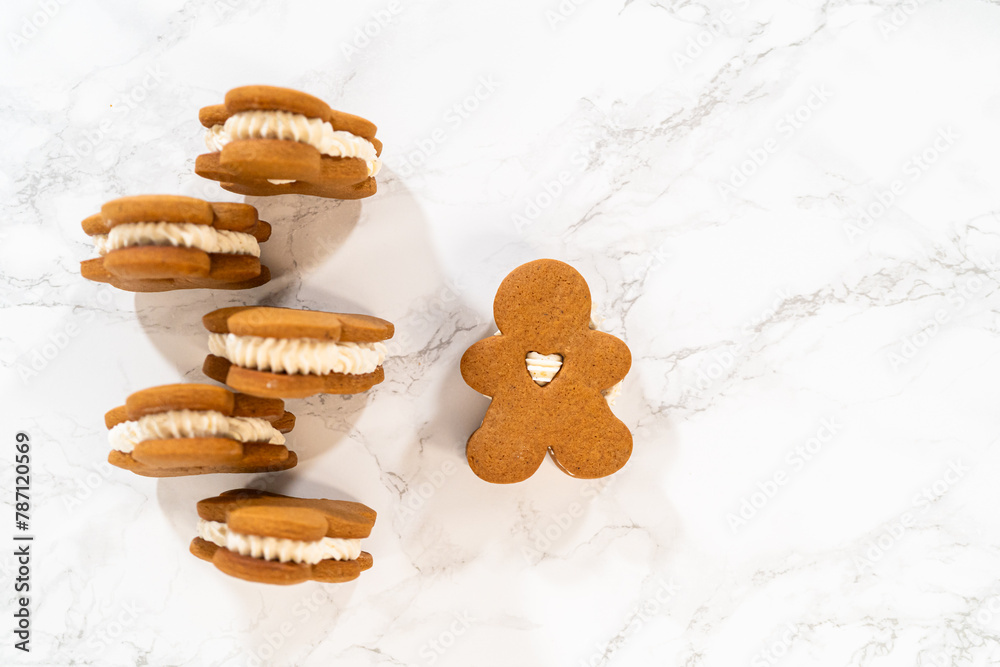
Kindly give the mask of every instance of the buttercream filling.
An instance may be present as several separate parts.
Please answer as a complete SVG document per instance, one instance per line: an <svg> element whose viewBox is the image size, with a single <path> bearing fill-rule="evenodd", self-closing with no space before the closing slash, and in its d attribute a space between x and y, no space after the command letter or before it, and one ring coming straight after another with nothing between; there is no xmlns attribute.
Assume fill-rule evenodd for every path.
<svg viewBox="0 0 1000 667"><path fill-rule="evenodd" d="M91 237L99 254L103 256L112 251L124 248L139 246L170 246L200 249L208 253L236 254L260 257L260 247L255 237L248 233L226 230L220 230L208 225L188 223L150 222L137 222L115 225L108 234Z"/></svg>
<svg viewBox="0 0 1000 667"><path fill-rule="evenodd" d="M231 417L215 411L174 410L142 416L137 420L120 422L109 430L109 439L112 449L130 454L137 443L149 440L180 438L215 437L227 438L241 442L263 442L280 445L285 443L285 436L266 419L250 417Z"/></svg>
<svg viewBox="0 0 1000 667"><path fill-rule="evenodd" d="M245 368L279 373L321 375L332 373L359 375L374 372L384 361L387 351L385 342L364 343L324 341L310 338L276 338L249 336L221 333L209 333L209 349L212 354L226 359L238 366Z"/></svg>
<svg viewBox="0 0 1000 667"><path fill-rule="evenodd" d="M332 124L321 119L280 110L250 110L237 113L229 117L224 124L216 124L207 131L205 141L209 151L221 151L224 146L234 140L259 139L291 140L312 145L322 154L334 157L357 158L364 160L368 168L369 176L375 176L382 166L373 143L350 132L334 129ZM293 182L276 179L270 182L278 184Z"/></svg>
<svg viewBox="0 0 1000 667"><path fill-rule="evenodd" d="M526 363L527 369L533 381L540 385L544 385L550 382L555 376L561 368L563 361L562 355L558 354L543 355L536 352L528 352L526 356Z"/></svg>
<svg viewBox="0 0 1000 667"><path fill-rule="evenodd" d="M348 561L357 559L361 553L360 539L347 539L324 537L317 541L304 541L238 533L229 529L225 523L200 519L198 525L198 536L216 545L242 555L270 561L316 564L324 560Z"/></svg>

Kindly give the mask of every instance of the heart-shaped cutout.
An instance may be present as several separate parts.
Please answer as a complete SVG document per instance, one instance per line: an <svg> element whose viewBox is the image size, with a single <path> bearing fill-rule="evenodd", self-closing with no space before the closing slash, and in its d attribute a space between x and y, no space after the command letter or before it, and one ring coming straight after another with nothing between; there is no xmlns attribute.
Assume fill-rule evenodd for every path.
<svg viewBox="0 0 1000 667"><path fill-rule="evenodd" d="M533 351L526 354L525 361L527 370L533 381L540 386L544 386L553 380L561 369L563 362L563 357L559 354L555 354L543 355Z"/></svg>

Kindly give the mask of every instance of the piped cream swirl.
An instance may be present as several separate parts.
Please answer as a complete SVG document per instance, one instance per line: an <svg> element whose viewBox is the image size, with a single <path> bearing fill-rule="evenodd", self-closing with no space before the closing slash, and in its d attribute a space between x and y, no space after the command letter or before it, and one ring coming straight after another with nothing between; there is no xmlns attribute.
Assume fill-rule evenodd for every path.
<svg viewBox="0 0 1000 667"><path fill-rule="evenodd" d="M204 520L200 518L198 526L198 536L205 540L239 554L270 561L316 564L323 560L334 560L343 561L356 560L361 552L360 539L347 539L324 537L317 541L304 541L238 533L230 530L225 523Z"/></svg>
<svg viewBox="0 0 1000 667"><path fill-rule="evenodd" d="M249 336L221 333L209 333L209 350L214 355L222 357L240 367L265 371L295 374L323 375L333 373L360 375L373 372L383 363L388 351L384 342L366 343L336 342L307 338L276 338Z"/></svg>
<svg viewBox="0 0 1000 667"><path fill-rule="evenodd" d="M279 110L248 110L231 115L223 124L215 125L207 131L205 142L210 151L220 151L230 141L252 139L275 139L295 141L312 145L322 154L334 157L359 158L365 161L370 176L374 176L380 171L381 163L373 143L348 131L334 130L332 124L321 119Z"/></svg>
<svg viewBox="0 0 1000 667"><path fill-rule="evenodd" d="M135 420L121 422L110 429L109 439L112 449L126 453L132 452L137 443L149 440L180 438L215 437L229 438L241 442L265 442L271 444L285 444L285 436L265 419L249 417L231 417L216 411L175 410L147 415Z"/></svg>
<svg viewBox="0 0 1000 667"><path fill-rule="evenodd" d="M260 256L259 243L253 235L247 233L228 230L220 230L208 225L189 223L145 222L136 222L116 225L106 234L93 236L92 239L99 254L103 256L114 250L138 246L168 246L194 248L210 253L217 253Z"/></svg>

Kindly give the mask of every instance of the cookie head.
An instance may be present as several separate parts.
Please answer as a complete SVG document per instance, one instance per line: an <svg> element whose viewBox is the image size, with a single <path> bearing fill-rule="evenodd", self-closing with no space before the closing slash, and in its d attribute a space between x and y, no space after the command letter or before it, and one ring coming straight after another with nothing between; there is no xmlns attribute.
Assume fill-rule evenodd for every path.
<svg viewBox="0 0 1000 667"><path fill-rule="evenodd" d="M612 414L607 396L626 375L632 360L624 341L590 327L590 293L585 281L572 267L554 260L537 260L516 269L501 283L494 306L499 332L472 345L464 354L460 365L463 378L473 389L493 398L481 425L468 440L466 452L472 470L483 479L495 483L519 482L531 476L549 451L559 467L570 475L583 478L603 477L620 469L631 455L632 437L626 426Z"/></svg>
<svg viewBox="0 0 1000 667"><path fill-rule="evenodd" d="M302 499L250 489L237 489L199 502L197 508L199 519L196 537L189 548L194 555L213 564L226 574L252 582L287 585L311 580L330 583L351 581L373 565L371 555L361 550L360 541L369 536L376 517L375 511L361 503L323 499Z"/></svg>
<svg viewBox="0 0 1000 667"><path fill-rule="evenodd" d="M590 318L591 308L591 297L589 288L583 276L568 264L556 260L544 259L524 264L513 271L501 283L494 301L494 319L502 333L546 336L551 332L586 329Z"/></svg>
<svg viewBox="0 0 1000 667"><path fill-rule="evenodd" d="M82 277L133 292L147 292L197 288L230 289L246 289L266 283L271 278L268 269L260 263L260 244L270 238L270 224L258 219L257 210L251 205L230 203L211 203L190 197L155 195L124 197L106 203L98 214L86 218L81 225L93 241L99 257L81 262Z"/></svg>
<svg viewBox="0 0 1000 667"><path fill-rule="evenodd" d="M204 374L239 391L263 397L301 398L319 393L348 394L365 391L384 380L382 365L387 353L386 340L392 337L395 327L389 322L373 316L251 306L225 308L210 312L202 318L209 333L209 354L203 366Z"/></svg>
<svg viewBox="0 0 1000 667"><path fill-rule="evenodd" d="M375 178L380 168L381 142L375 138L376 125L360 117L333 110L322 100L302 92L273 86L254 85L233 89L226 94L224 103L202 108L198 119L207 128L206 144L211 152L197 157L195 168L197 174L220 182L224 189L242 194L260 196L284 194L300 194L340 199L356 199L373 195L376 190Z"/></svg>
<svg viewBox="0 0 1000 667"><path fill-rule="evenodd" d="M139 475L151 477L168 477L215 473L254 473L289 469L297 464L296 454L287 449L285 436L294 426L295 416L284 410L283 401L238 394L221 387L197 384L176 384L150 388L131 394L124 405L114 408L105 415L111 449L108 458L109 463Z"/></svg>

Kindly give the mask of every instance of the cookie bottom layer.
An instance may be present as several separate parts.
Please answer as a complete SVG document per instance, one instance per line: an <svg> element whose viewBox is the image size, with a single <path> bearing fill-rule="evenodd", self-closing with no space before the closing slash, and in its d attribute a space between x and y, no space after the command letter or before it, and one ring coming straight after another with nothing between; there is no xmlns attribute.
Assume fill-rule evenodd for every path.
<svg viewBox="0 0 1000 667"><path fill-rule="evenodd" d="M81 275L88 280L109 284L120 289L133 292L157 292L184 289L223 289L232 290L253 288L267 283L271 277L268 267L260 264L258 259L247 256L216 254L209 255L201 250L168 248L149 246L117 250L107 256L81 261ZM172 262L167 251L175 250L193 251L209 258L206 270L190 271L191 267ZM116 266L113 273L106 263L107 258L120 254L129 254L134 261L130 267ZM156 277L149 277L152 272Z"/></svg>
<svg viewBox="0 0 1000 667"><path fill-rule="evenodd" d="M310 145L286 140L252 139L231 142L220 152L202 154L196 158L195 171L199 176L220 182L224 189L241 194L257 196L270 196L284 194L299 194L338 199L358 199L373 195L377 188L375 178L368 175L366 163L362 159L324 156ZM291 180L295 182L276 184L271 180Z"/></svg>
<svg viewBox="0 0 1000 667"><path fill-rule="evenodd" d="M218 464L175 466L157 466L135 460L132 454L111 450L107 459L110 464L144 477L172 477L222 473L253 473L283 471L297 466L296 452L288 451L284 446L262 443L243 443L244 454L241 459L232 463Z"/></svg>
<svg viewBox="0 0 1000 667"><path fill-rule="evenodd" d="M205 375L238 391L258 396L272 398L302 398L321 393L338 394L351 394L363 392L384 381L384 371L381 365L371 373L356 375L337 373L322 375L302 375L275 373L244 368L234 365L225 358L210 354L206 357L203 367Z"/></svg>
<svg viewBox="0 0 1000 667"><path fill-rule="evenodd" d="M348 186L344 186L325 184L311 184L300 181L284 184L275 184L268 181L239 183L220 181L221 188L230 192L247 196L272 196L288 194L296 194L343 200L355 200L369 197L377 193L377 186L375 178L371 177L364 182Z"/></svg>

